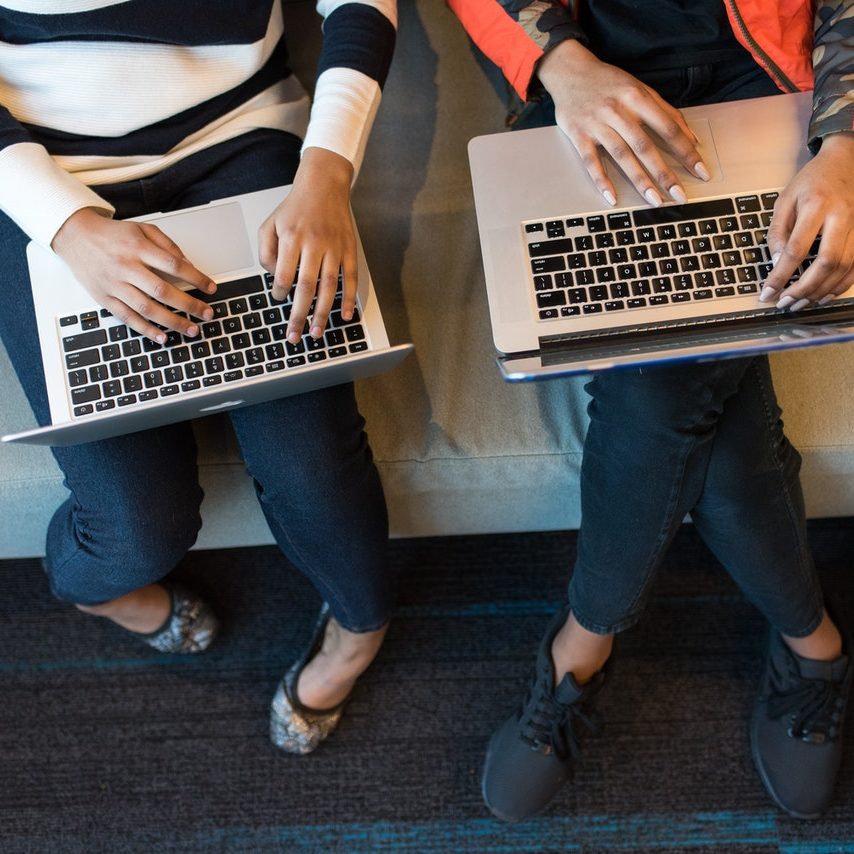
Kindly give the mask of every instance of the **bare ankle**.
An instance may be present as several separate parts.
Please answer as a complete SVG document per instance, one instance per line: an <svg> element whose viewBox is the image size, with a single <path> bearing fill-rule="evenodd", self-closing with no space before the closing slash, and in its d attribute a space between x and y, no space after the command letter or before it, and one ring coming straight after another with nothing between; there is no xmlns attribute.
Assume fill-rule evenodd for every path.
<svg viewBox="0 0 854 854"><path fill-rule="evenodd" d="M785 642L794 653L804 658L820 661L832 661L838 658L842 653L842 639L838 629L825 611L821 622L815 631L804 637L794 637L783 635Z"/></svg>
<svg viewBox="0 0 854 854"><path fill-rule="evenodd" d="M555 636L551 650L555 673L555 684L559 683L566 673L571 673L578 684L582 685L589 681L599 672L610 657L613 645L613 634L597 634L584 629L571 612L566 622Z"/></svg>

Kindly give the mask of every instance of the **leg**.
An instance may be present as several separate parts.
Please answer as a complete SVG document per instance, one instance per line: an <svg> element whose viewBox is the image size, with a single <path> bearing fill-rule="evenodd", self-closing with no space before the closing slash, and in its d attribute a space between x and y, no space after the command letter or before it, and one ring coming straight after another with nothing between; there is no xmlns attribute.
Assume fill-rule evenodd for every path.
<svg viewBox="0 0 854 854"><path fill-rule="evenodd" d="M162 624L168 615L168 596L152 584L167 574L193 542L199 527L198 506L202 496L195 475L195 446L188 426L178 426L95 443L52 449L71 493L53 517L48 530L45 565L54 593L60 598L115 618L118 623L143 632ZM5 309L0 315L0 333L39 423L50 422L25 256L26 236L4 215L0 214L0 244L5 270L2 282ZM113 611L110 603L121 600Z"/></svg>

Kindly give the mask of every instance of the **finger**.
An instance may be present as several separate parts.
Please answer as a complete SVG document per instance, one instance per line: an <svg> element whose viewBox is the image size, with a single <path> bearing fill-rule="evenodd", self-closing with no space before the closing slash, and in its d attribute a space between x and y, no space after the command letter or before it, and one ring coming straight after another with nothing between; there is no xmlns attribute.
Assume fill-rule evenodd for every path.
<svg viewBox="0 0 854 854"><path fill-rule="evenodd" d="M818 254L798 281L789 286L786 291L786 296L797 302L804 298L816 303L828 293L834 293L848 272L853 262L847 247L851 223L837 217L824 223Z"/></svg>
<svg viewBox="0 0 854 854"><path fill-rule="evenodd" d="M646 120L649 127L658 134L670 150L680 161L686 170L705 181L709 181L711 176L705 163L699 145L700 140L687 123L681 111L673 107L652 89L648 89L648 94L660 109Z"/></svg>
<svg viewBox="0 0 854 854"><path fill-rule="evenodd" d="M168 305L180 312L188 312L196 315L195 307L197 303L203 307L197 316L204 320L210 320L214 317L211 307L192 298L159 277L146 267L140 266L127 277L127 283L136 289L137 295L127 304L136 312L146 318L168 329L177 331L189 337L196 337L199 333L199 325L182 314L169 310Z"/></svg>
<svg viewBox="0 0 854 854"><path fill-rule="evenodd" d="M322 258L319 254L303 248L300 258L299 271L292 300L292 308L287 330L287 340L293 344L298 343L303 333L307 317L316 293L318 280L320 273Z"/></svg>
<svg viewBox="0 0 854 854"><path fill-rule="evenodd" d="M268 217L260 227L258 234L259 260L263 268L270 274L274 274L278 258L278 236L275 227L275 223L273 217Z"/></svg>
<svg viewBox="0 0 854 854"><path fill-rule="evenodd" d="M342 301L342 316L344 320L349 321L353 318L358 288L358 261L355 246L351 245L346 251L342 263L343 294Z"/></svg>
<svg viewBox="0 0 854 854"><path fill-rule="evenodd" d="M103 300L104 307L112 313L118 320L151 340L164 345L167 339L166 333L160 328L135 311L125 302L116 296L112 295ZM138 295L138 290L129 285L125 284L126 291Z"/></svg>
<svg viewBox="0 0 854 854"><path fill-rule="evenodd" d="M207 293L214 293L216 289L216 283L190 263L178 245L158 228L149 224L142 224L141 228L148 241L158 248L161 252L153 252L144 248L140 255L141 260L149 266L162 272L193 285Z"/></svg>
<svg viewBox="0 0 854 854"><path fill-rule="evenodd" d="M312 316L310 335L315 338L320 338L325 330L337 290L340 266L334 253L328 253L324 258L317 287L314 310Z"/></svg>
<svg viewBox="0 0 854 854"><path fill-rule="evenodd" d="M283 301L287 299L292 290L296 275L297 267L300 261L300 246L296 240L283 240L279 239L277 243L277 255L273 269L274 277L271 295L274 300Z"/></svg>
<svg viewBox="0 0 854 854"><path fill-rule="evenodd" d="M657 185L655 189L656 197L659 189L663 190L665 195L680 203L685 203L687 198L679 179L663 158L657 144L634 122L618 119L614 124L614 129L631 151L635 163L639 163L641 169L647 176L643 182L648 185L650 176ZM641 194L652 204L656 204L648 190ZM622 156L628 163L628 158Z"/></svg>
<svg viewBox="0 0 854 854"><path fill-rule="evenodd" d="M822 222L820 209L798 209L792 229L784 243L776 248L772 254L773 269L766 279L759 300L766 303L780 298L780 293L789 282L800 264L807 255L817 235Z"/></svg>
<svg viewBox="0 0 854 854"><path fill-rule="evenodd" d="M621 135L611 128L606 126L601 130L599 139L600 143L608 152L630 181L649 204L657 207L662 204L663 198L631 146Z"/></svg>
<svg viewBox="0 0 854 854"><path fill-rule="evenodd" d="M603 165L598 147L592 138L584 134L575 133L565 130L566 134L576 149L584 166L594 185L602 195L607 203L613 207L616 203L616 192L613 184L607 174Z"/></svg>

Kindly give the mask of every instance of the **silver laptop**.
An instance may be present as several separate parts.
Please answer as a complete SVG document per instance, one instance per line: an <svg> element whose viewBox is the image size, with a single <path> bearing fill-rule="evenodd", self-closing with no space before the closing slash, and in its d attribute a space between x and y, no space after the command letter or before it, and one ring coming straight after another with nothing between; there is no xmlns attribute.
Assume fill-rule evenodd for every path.
<svg viewBox="0 0 854 854"><path fill-rule="evenodd" d="M352 322L342 320L339 291L325 336L315 341L305 334L297 346L284 341L292 301L277 302L271 298L271 278L258 263L257 231L261 223L290 190L288 186L222 199L200 207L137 218L155 224L178 244L191 262L219 284L212 297L193 290L193 295L213 305L214 320L199 324L202 333L194 339L172 332L162 346L139 335L97 305L57 255L32 242L27 252L52 425L2 437L4 442L68 445L119 435L333 385L382 372L395 366L413 349L411 344L390 346L359 238L357 308Z"/></svg>
<svg viewBox="0 0 854 854"><path fill-rule="evenodd" d="M684 186L689 203L650 208L612 162L607 165L618 192L618 208L606 208L569 140L555 127L480 136L469 142L469 155L493 334L504 379L517 381L597 371L616 367L702 360L854 340L854 288L830 303L791 313L760 303L758 297L771 262L764 237L777 195L809 157L805 143L812 93L800 93L685 109L683 114L698 137L712 180L704 183L668 157Z"/></svg>

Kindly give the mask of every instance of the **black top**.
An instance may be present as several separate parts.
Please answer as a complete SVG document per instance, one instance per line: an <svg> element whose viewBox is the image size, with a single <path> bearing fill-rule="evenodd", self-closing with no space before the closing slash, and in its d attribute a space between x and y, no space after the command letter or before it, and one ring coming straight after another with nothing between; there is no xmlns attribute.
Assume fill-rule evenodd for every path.
<svg viewBox="0 0 854 854"><path fill-rule="evenodd" d="M585 0L581 5L579 22L589 39L590 48L599 59L629 70L662 69L704 64L743 58L746 52L733 35L722 0Z"/></svg>

